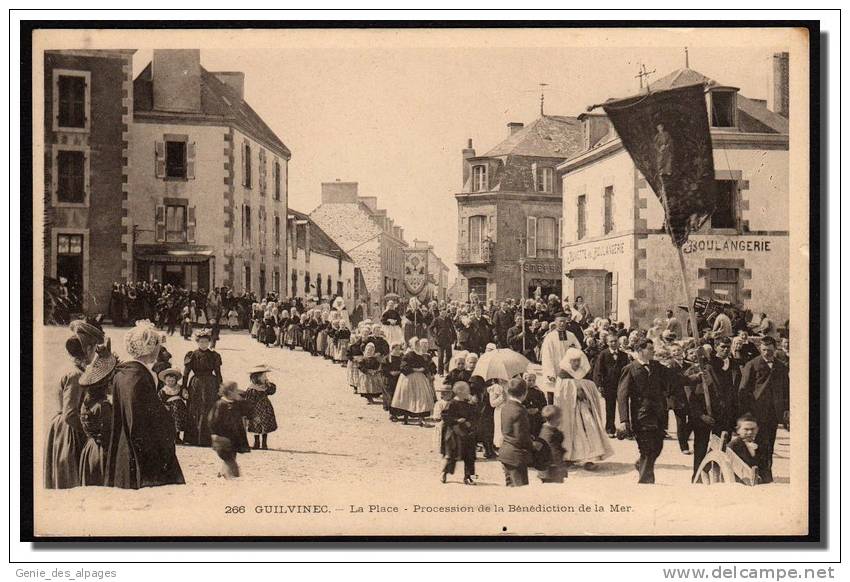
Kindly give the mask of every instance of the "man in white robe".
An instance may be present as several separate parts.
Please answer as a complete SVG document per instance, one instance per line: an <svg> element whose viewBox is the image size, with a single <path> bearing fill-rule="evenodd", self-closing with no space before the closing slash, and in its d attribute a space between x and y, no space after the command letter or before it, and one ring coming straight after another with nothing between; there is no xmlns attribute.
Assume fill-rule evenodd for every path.
<svg viewBox="0 0 850 582"><path fill-rule="evenodd" d="M543 389L550 394L555 393L555 383L559 373L559 364L569 347L582 348L578 339L572 332L566 330L566 317L558 316L555 320L556 327L544 337L541 347L541 356L542 372L549 382Z"/></svg>

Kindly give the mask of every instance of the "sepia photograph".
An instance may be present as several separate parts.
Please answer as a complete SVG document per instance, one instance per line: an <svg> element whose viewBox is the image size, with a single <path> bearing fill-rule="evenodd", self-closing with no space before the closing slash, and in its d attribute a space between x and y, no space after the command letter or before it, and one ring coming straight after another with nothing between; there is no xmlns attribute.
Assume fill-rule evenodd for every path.
<svg viewBox="0 0 850 582"><path fill-rule="evenodd" d="M21 197L32 209L32 375L30 433L21 435L31 474L32 538L36 540L438 538L809 539L817 533L819 466L809 458L818 418L817 352L812 352L810 277L819 250L810 237L812 132L812 28L752 23L736 26L488 26L258 27L161 28L55 27L30 31L31 82L32 190Z"/></svg>

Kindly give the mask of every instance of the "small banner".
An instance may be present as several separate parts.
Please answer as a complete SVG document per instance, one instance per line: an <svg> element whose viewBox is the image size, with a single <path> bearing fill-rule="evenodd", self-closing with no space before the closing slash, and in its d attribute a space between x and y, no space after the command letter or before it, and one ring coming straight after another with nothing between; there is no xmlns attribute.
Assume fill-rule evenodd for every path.
<svg viewBox="0 0 850 582"><path fill-rule="evenodd" d="M713 152L703 83L606 102L602 106L635 164L661 201L665 211L666 227L676 245L680 247L686 242L690 233L699 229L714 211L716 203Z"/></svg>
<svg viewBox="0 0 850 582"><path fill-rule="evenodd" d="M414 296L419 295L425 287L428 279L427 258L428 250L406 250L404 253L404 271L403 280L405 287L410 294Z"/></svg>

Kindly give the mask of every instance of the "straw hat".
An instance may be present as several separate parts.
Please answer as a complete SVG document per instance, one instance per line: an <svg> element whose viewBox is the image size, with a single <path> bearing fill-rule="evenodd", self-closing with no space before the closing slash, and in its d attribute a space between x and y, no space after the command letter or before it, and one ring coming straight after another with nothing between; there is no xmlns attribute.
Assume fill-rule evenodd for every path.
<svg viewBox="0 0 850 582"><path fill-rule="evenodd" d="M271 367L266 364L261 363L256 365L248 371L249 375L257 373L265 373L273 371Z"/></svg>
<svg viewBox="0 0 850 582"><path fill-rule="evenodd" d="M93 360L85 369L79 379L79 385L83 387L92 386L100 382L111 374L117 363L117 359L110 349L108 341L106 346L97 352Z"/></svg>
<svg viewBox="0 0 850 582"><path fill-rule="evenodd" d="M168 368L159 372L158 377L161 381L165 382L166 378L169 376L176 376L178 381L182 379L182 373L178 370L174 368Z"/></svg>
<svg viewBox="0 0 850 582"><path fill-rule="evenodd" d="M193 334L193 341L197 341L202 338L212 339L212 329L196 329Z"/></svg>

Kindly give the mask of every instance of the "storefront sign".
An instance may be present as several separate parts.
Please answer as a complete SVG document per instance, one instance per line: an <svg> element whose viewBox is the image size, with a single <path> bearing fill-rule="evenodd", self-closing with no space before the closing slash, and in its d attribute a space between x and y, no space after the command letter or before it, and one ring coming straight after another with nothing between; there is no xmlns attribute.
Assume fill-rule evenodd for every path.
<svg viewBox="0 0 850 582"><path fill-rule="evenodd" d="M560 264L532 263L525 263L523 266L523 271L527 273L532 273L547 274L560 275L562 268Z"/></svg>
<svg viewBox="0 0 850 582"><path fill-rule="evenodd" d="M603 243L579 249L567 251L565 254L565 263L570 264L577 261L590 260L606 256L620 255L624 254L625 248L625 241L615 242Z"/></svg>
<svg viewBox="0 0 850 582"><path fill-rule="evenodd" d="M706 251L727 252L731 251L746 252L771 252L771 240L735 239L724 239L718 238L711 239L689 240L682 248L684 253L702 252Z"/></svg>

